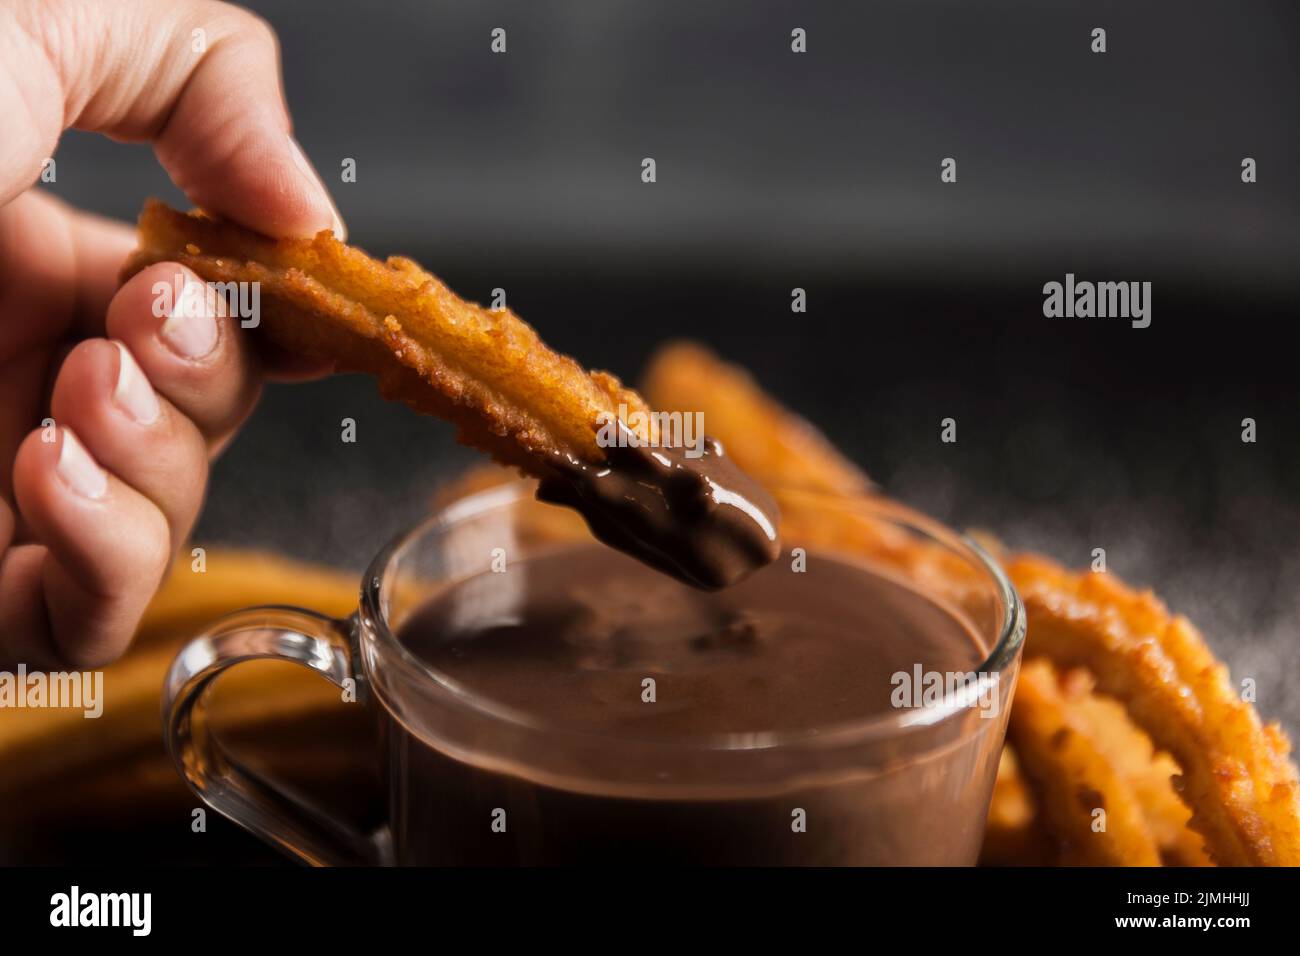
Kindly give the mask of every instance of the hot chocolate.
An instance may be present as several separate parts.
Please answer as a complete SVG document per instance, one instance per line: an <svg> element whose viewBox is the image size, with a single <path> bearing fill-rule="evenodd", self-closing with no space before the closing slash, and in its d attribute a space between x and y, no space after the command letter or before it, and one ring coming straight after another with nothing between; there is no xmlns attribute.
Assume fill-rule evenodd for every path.
<svg viewBox="0 0 1300 956"><path fill-rule="evenodd" d="M710 593L683 586L637 562L596 545L582 545L511 564L504 573L484 573L444 588L403 620L397 633L402 644L455 689L516 721L541 725L554 735L574 734L608 740L602 754L562 780L546 773L542 759L497 758L491 729L480 729L473 741L442 741L418 736L390 716L384 718L394 803L391 816L400 863L558 863L637 859L702 863L925 863L973 861L981 835L967 804L986 800L996 761L1000 721L974 719L939 767L927 759L898 759L883 768L876 759L826 775L786 779L758 766L794 738L811 740L896 714L891 701L899 672L971 672L988 652L965 617L877 568L813 553L802 571L781 560L725 591ZM753 748L755 773L710 790L707 759L690 772L636 778L647 766L629 747L693 748L705 743L727 749L731 768Z"/></svg>

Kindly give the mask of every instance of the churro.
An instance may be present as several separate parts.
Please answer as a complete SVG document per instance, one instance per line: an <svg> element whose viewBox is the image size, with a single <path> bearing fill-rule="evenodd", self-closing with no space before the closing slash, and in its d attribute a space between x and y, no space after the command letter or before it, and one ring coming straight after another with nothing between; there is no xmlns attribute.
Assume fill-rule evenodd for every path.
<svg viewBox="0 0 1300 956"><path fill-rule="evenodd" d="M637 393L606 372L592 372L547 347L534 330L507 309L490 310L465 301L413 261L397 256L381 262L323 232L309 240L275 240L197 213L184 214L150 200L139 219L140 247L124 267L124 279L153 263L178 262L228 294L246 283L258 289L258 325L276 344L295 353L332 362L337 370L375 374L384 396L456 424L459 440L541 480L539 498L577 509L598 539L703 589L726 586L774 559L779 551L776 507L764 490L735 467L723 448L702 435L688 448L682 435L662 434L661 421Z"/></svg>
<svg viewBox="0 0 1300 956"><path fill-rule="evenodd" d="M1159 865L1161 861L1155 840L1133 788L1104 755L1089 726L1074 713L1057 685L1057 675L1048 663L1039 661L1026 664L1020 672L1008 732L1022 767L1035 785L1048 827L1059 842L1060 862L1066 865Z"/></svg>
<svg viewBox="0 0 1300 956"><path fill-rule="evenodd" d="M1300 865L1300 791L1287 737L1277 725L1265 725L1229 680L1227 668L1215 659L1197 631L1186 619L1172 615L1152 594L1132 591L1110 574L1072 573L1041 557L1021 556L1008 566L1030 616L1032 637L1026 644L1026 656L1048 658L1061 667L1086 667L1102 691L1124 703L1131 718L1180 766L1180 795L1193 812L1188 825L1204 837L1206 852L1219 865Z"/></svg>
<svg viewBox="0 0 1300 956"><path fill-rule="evenodd" d="M123 269L124 280L152 262L178 262L211 283L259 283L259 328L287 350L333 363L338 371L375 374L384 396L456 424L462 442L539 478L551 477L550 460L568 458L597 465L606 459L597 441L600 423L618 418L645 440L653 440L651 411L638 394L607 373L586 371L577 362L548 348L533 329L507 309L491 310L463 300L409 258L393 257L381 262L323 232L309 240L275 240L198 213L184 214L152 199L146 203L138 223L140 246Z"/></svg>

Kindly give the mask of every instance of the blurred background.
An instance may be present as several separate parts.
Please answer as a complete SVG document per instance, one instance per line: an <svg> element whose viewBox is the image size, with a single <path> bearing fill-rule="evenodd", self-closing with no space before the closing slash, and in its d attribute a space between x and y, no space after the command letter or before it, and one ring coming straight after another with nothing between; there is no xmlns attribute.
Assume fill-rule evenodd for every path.
<svg viewBox="0 0 1300 956"><path fill-rule="evenodd" d="M1295 98L1300 85L1300 13L1293 3L927 2L696 2L375 0L364 5L250 2L281 35L285 83L299 138L331 187L355 242L375 254L408 253L466 296L484 302L495 288L557 348L634 380L655 343L684 335L708 342L821 427L893 494L959 527L980 527L1078 566L1104 546L1110 569L1157 592L1203 627L1236 676L1257 679L1260 710L1300 733L1300 697L1288 681L1300 664L1300 493L1295 488L1300 416L1292 327L1300 313L1300 147ZM273 389L216 468L198 542L262 546L354 569L428 508L437 486L477 459L454 445L449 427L380 401L370 380L344 378ZM129 219L151 193L184 204L147 149L69 133L59 148L56 192L81 206ZM1089 280L1151 281L1152 326L1138 331L1121 319L1044 319L1042 286L1070 272ZM807 314L791 314L791 288L807 289ZM958 442L940 443L940 420L956 419ZM1090 53L1092 28L1107 30L1107 53ZM1242 158L1257 160L1258 183L1241 183ZM957 159L957 183L940 183L943 158ZM342 418L357 420L357 443L340 442ZM792 29L807 30L807 54L791 53ZM506 29L507 53L490 52L490 31ZM641 183L642 158L655 158L658 182ZM1257 420L1258 443L1240 441L1244 417ZM356 160L356 183L339 181L344 158Z"/></svg>

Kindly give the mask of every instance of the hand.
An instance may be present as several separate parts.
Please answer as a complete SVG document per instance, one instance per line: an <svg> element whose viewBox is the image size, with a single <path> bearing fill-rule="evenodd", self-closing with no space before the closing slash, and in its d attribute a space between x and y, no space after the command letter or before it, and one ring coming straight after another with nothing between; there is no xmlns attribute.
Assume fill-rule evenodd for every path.
<svg viewBox="0 0 1300 956"><path fill-rule="evenodd" d="M0 146L0 664L22 661L33 667L96 667L119 657L200 510L210 461L255 404L267 368L233 318L220 317L210 294L197 297L206 307L155 315L156 283L200 282L178 264L155 264L117 289L117 272L134 242L131 228L73 210L32 188L64 128L94 130L124 141L149 141L174 182L199 206L272 236L310 236L322 229L344 230L326 189L293 139L280 84L277 40L267 24L241 9L208 0L11 0L0 6L0 115L5 117Z"/></svg>

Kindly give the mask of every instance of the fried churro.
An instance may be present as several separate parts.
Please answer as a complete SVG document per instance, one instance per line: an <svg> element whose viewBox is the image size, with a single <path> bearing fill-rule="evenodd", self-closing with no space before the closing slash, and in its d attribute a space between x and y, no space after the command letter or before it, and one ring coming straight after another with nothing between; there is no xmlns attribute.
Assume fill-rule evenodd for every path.
<svg viewBox="0 0 1300 956"><path fill-rule="evenodd" d="M762 488L737 469L721 447L707 438L691 447L660 433L660 420L639 395L606 372L591 372L547 347L534 330L507 309L490 310L463 300L411 260L394 256L383 263L323 232L310 240L274 240L197 213L184 214L150 200L139 219L140 247L124 267L124 279L155 262L179 262L211 284L257 283L262 333L292 352L333 362L337 370L376 375L383 395L456 424L460 441L541 480L538 497L579 510L597 538L689 583L706 588L724 587L774 559L779 552L776 506Z"/></svg>
<svg viewBox="0 0 1300 956"><path fill-rule="evenodd" d="M1068 707L1068 700L1057 685L1057 676L1051 665L1038 661L1024 665L1019 676L1008 732L1027 776L1034 782L1048 827L1060 844L1060 862L1066 865L1159 865L1162 860L1134 790L1103 753L1089 726Z"/></svg>
<svg viewBox="0 0 1300 956"><path fill-rule="evenodd" d="M376 375L384 396L456 424L462 442L539 478L549 477L552 457L600 464L606 455L596 441L600 422L617 417L620 404L628 411L623 421L643 438L651 441L649 409L639 395L606 373L592 373L546 346L534 330L508 310L490 310L463 300L411 260L397 256L381 262L323 232L310 240L275 240L196 213L184 214L150 199L138 220L140 246L124 268L123 280L154 262L179 262L210 283L259 283L262 329L279 344L293 352L334 363L336 370Z"/></svg>
<svg viewBox="0 0 1300 956"><path fill-rule="evenodd" d="M1166 752L1157 749L1148 735L1135 725L1120 702L1095 692L1095 679L1084 669L1074 669L1061 676L1060 687L1070 711L1091 730L1091 738L1099 751L1128 783L1141 806L1147 823L1165 864L1172 866L1204 866L1210 863L1199 834L1188 827L1191 810L1178 798L1173 781L1181 775L1176 761Z"/></svg>
<svg viewBox="0 0 1300 956"><path fill-rule="evenodd" d="M1123 702L1129 714L1158 747L1169 752L1180 766L1180 796L1193 811L1188 825L1204 837L1206 851L1218 865L1300 865L1300 791L1287 737L1277 725L1265 725L1230 682L1226 668L1213 657L1200 635L1186 619L1173 616L1152 594L1135 592L1109 574L1071 573L1043 557L1021 556L1008 566L1025 602L1033 635L1026 645L1027 656L1048 658L1060 667L1085 667L1103 692Z"/></svg>

